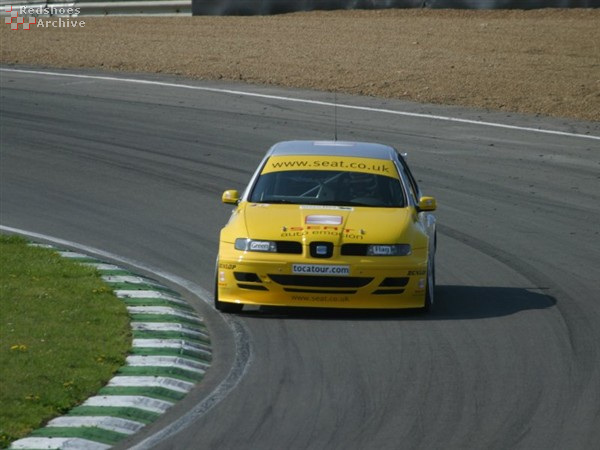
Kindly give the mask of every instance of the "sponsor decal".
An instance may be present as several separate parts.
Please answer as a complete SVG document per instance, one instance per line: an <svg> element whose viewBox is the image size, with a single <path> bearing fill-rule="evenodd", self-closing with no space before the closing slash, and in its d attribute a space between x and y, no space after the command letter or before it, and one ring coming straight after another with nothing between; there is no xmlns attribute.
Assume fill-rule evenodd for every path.
<svg viewBox="0 0 600 450"><path fill-rule="evenodd" d="M294 274L313 275L322 275L329 276L333 275L338 276L350 276L350 267L346 265L328 265L306 264L292 264L292 271Z"/></svg>
<svg viewBox="0 0 600 450"><path fill-rule="evenodd" d="M305 218L305 224L320 225L342 225L343 216L315 215L310 215Z"/></svg>
<svg viewBox="0 0 600 450"><path fill-rule="evenodd" d="M426 274L426 270L412 270L407 272L408 276L421 276Z"/></svg>
<svg viewBox="0 0 600 450"><path fill-rule="evenodd" d="M269 159L262 172L262 174L281 171L302 170L332 170L367 173L386 176L398 179L399 178L393 162L386 160L376 160L367 158L326 156L313 156L302 155L298 156L274 156Z"/></svg>
<svg viewBox="0 0 600 450"><path fill-rule="evenodd" d="M340 296L318 295L297 295L292 297L292 301L316 302L326 302L333 303L342 302L346 302L350 301L350 297L346 296Z"/></svg>
<svg viewBox="0 0 600 450"><path fill-rule="evenodd" d="M288 238L290 237L317 236L329 236L336 237L342 235L345 239L354 240L364 240L365 230L347 229L343 227L327 225L308 225L304 226L284 227L280 236Z"/></svg>

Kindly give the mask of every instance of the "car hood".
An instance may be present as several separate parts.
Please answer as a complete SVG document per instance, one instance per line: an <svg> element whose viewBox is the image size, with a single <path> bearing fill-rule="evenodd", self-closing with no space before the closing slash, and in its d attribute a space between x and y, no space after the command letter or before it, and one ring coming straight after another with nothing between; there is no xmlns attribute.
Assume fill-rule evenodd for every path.
<svg viewBox="0 0 600 450"><path fill-rule="evenodd" d="M337 207L302 205L283 205L242 203L234 213L227 227L228 240L243 237L264 240L290 240L308 243L314 241L332 242L335 246L344 243L376 243L381 244L405 242L411 242L417 221L414 208Z"/></svg>

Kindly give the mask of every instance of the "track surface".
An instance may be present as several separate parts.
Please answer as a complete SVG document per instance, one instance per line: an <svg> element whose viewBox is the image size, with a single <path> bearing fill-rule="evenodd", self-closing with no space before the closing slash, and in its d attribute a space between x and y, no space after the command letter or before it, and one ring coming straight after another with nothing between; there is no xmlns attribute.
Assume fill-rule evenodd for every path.
<svg viewBox="0 0 600 450"><path fill-rule="evenodd" d="M600 440L600 140L343 109L338 110L339 138L389 143L409 152L409 160L426 193L437 197L439 230L437 310L433 315L309 312L247 313L237 319L249 333L253 359L236 389L190 426L154 446L159 449L215 448L224 449L595 449ZM1 137L0 221L3 225L44 233L88 245L152 265L211 289L219 229L227 219L231 209L219 202L223 189L243 187L267 148L276 141L293 138L331 139L333 112L330 107L167 87L1 72ZM216 363L198 389L162 419L122 445L123 449L147 438L195 406L227 375L233 358L233 341L221 317L198 299L190 299L212 326ZM543 120L471 112L344 96L340 103L442 114L535 127ZM599 124L548 122L545 128L600 135ZM255 87L254 91L329 101L332 95ZM250 88L212 84L216 87Z"/></svg>

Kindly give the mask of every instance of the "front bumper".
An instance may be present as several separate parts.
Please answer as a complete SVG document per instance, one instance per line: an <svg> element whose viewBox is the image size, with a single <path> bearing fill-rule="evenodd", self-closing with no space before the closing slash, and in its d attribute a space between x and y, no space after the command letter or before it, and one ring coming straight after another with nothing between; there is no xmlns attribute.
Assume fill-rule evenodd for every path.
<svg viewBox="0 0 600 450"><path fill-rule="evenodd" d="M230 254L220 254L217 269L217 285L219 301L255 305L338 308L387 309L418 308L423 307L425 303L427 276L427 252L423 251L411 256L367 258L363 257L348 257L334 261L310 258L304 258L291 261L287 254L287 260L280 255L258 255L232 251ZM329 272L336 272L335 268L343 268L344 275L332 274L315 274L321 267L334 269ZM298 265L302 268L317 269L308 273L299 272Z"/></svg>

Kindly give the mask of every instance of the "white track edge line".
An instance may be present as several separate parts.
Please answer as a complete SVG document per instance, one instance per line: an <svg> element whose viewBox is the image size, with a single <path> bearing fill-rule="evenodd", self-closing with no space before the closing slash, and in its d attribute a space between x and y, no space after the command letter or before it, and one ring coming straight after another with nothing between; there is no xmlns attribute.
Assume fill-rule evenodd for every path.
<svg viewBox="0 0 600 450"><path fill-rule="evenodd" d="M469 124L483 126L547 134L596 140L600 140L600 136L590 135L553 130L512 125L469 119L463 119L455 117L393 110L389 109L360 106L291 97L257 93L238 90L224 89L148 80L129 78L124 78L96 75L74 74L46 71L41 71L18 69L0 68L0 71L38 75L63 77L78 78L106 81L112 81L169 87L249 97L255 97L288 102L292 102L339 108L372 112L419 118Z"/></svg>

